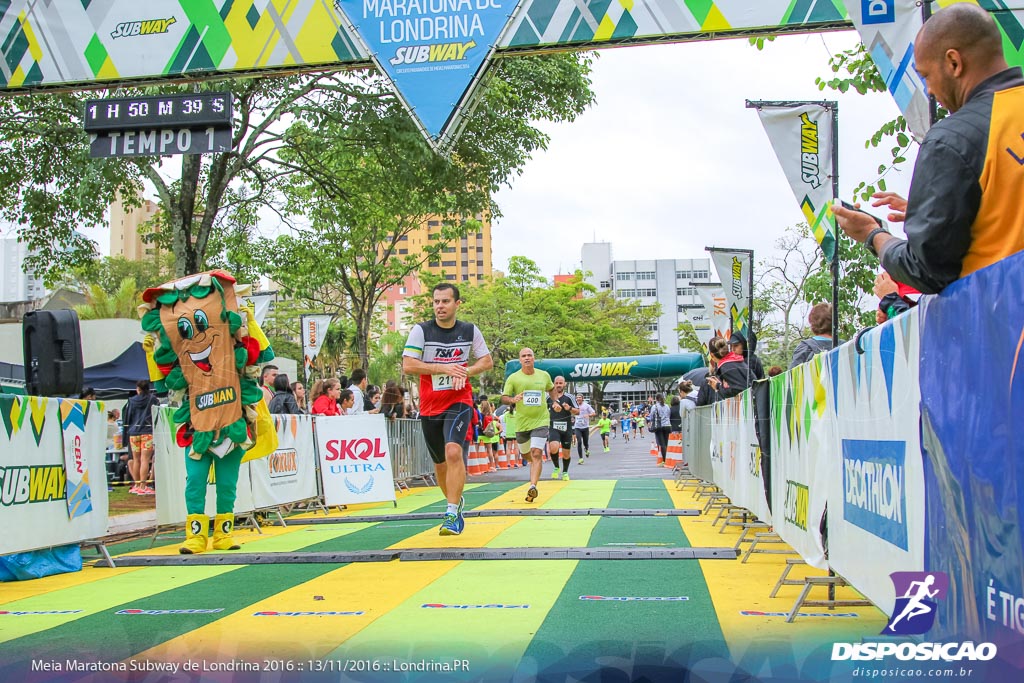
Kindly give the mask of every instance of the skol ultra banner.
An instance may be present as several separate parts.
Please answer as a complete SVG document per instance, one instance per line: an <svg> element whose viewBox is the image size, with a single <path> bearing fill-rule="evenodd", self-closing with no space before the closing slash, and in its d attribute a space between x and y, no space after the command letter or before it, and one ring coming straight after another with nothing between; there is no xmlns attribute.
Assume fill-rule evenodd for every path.
<svg viewBox="0 0 1024 683"><path fill-rule="evenodd" d="M314 363L322 348L331 320L331 315L305 315L300 317L300 322L302 342L304 367L308 377Z"/></svg>
<svg viewBox="0 0 1024 683"><path fill-rule="evenodd" d="M718 274L729 306L729 314L732 322L731 331L739 331L749 340L750 311L752 306L752 280L753 250L706 247Z"/></svg>
<svg viewBox="0 0 1024 683"><path fill-rule="evenodd" d="M315 418L315 429L325 504L329 506L376 502L395 501L393 470L384 415L356 415L358 416L320 417Z"/></svg>
<svg viewBox="0 0 1024 683"><path fill-rule="evenodd" d="M891 578L877 568L882 565L891 571L921 571L924 567L925 494L919 435L919 311L915 309L861 335L857 343L847 343L826 355L816 356L828 360L823 384L830 408L837 415L837 442L820 455L836 465L837 474L829 479L828 520L830 565L883 611L891 614L897 597Z"/></svg>
<svg viewBox="0 0 1024 683"><path fill-rule="evenodd" d="M713 336L720 336L728 340L730 334L730 326L729 305L722 284L704 284L691 282L690 286L695 288L703 306L705 318L710 316Z"/></svg>
<svg viewBox="0 0 1024 683"><path fill-rule="evenodd" d="M833 142L835 134L833 122L833 109L815 104L786 107L757 103L756 109L775 153L804 217L815 239L828 259L833 260L835 253L835 219L829 207L833 201Z"/></svg>

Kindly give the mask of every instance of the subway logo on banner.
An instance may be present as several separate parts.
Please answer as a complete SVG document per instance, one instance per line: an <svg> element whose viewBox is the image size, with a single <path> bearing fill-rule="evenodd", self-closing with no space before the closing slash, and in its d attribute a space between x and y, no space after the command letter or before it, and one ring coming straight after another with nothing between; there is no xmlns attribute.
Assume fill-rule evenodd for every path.
<svg viewBox="0 0 1024 683"><path fill-rule="evenodd" d="M810 119L806 112L800 115L801 129L801 178L803 182L816 189L821 186L819 156L819 134L817 122Z"/></svg>
<svg viewBox="0 0 1024 683"><path fill-rule="evenodd" d="M862 16L862 22L865 24L872 24L893 23L895 19L895 0L861 0Z"/></svg>
<svg viewBox="0 0 1024 683"><path fill-rule="evenodd" d="M144 35L148 35L163 34L168 32L170 26L176 23L176 18L173 16L165 19L155 19L118 23L111 35L112 38L129 37Z"/></svg>
<svg viewBox="0 0 1024 683"><path fill-rule="evenodd" d="M393 65L449 62L465 60L467 51L477 46L476 42L472 40L464 43L457 42L428 45L397 47L394 57L390 58L389 62Z"/></svg>
<svg viewBox="0 0 1024 683"><path fill-rule="evenodd" d="M50 465L46 466L28 466L0 467L0 505L7 507L15 505L62 500L66 498L66 475L62 465Z"/></svg>
<svg viewBox="0 0 1024 683"><path fill-rule="evenodd" d="M846 521L904 550L908 550L906 512L906 488L905 457L906 443L902 441L843 440L842 447L843 466L842 471L844 499L844 517Z"/></svg>
<svg viewBox="0 0 1024 683"><path fill-rule="evenodd" d="M579 363L575 365L573 371L568 375L572 378L589 377L614 376L626 376L634 366L638 365L639 361L619 362L611 362Z"/></svg>
<svg viewBox="0 0 1024 683"><path fill-rule="evenodd" d="M784 509L784 515L785 521L805 531L808 529L807 525L809 505L809 489L807 485L787 479Z"/></svg>

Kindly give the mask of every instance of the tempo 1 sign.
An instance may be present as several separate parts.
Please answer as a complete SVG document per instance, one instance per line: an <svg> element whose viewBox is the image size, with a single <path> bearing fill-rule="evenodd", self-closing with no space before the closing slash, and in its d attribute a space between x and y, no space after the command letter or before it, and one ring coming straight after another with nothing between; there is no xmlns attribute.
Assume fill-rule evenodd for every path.
<svg viewBox="0 0 1024 683"><path fill-rule="evenodd" d="M86 101L84 116L84 128L90 135L90 156L94 158L212 153L230 151L232 144L232 95L228 92L202 92Z"/></svg>
<svg viewBox="0 0 1024 683"><path fill-rule="evenodd" d="M141 130L113 131L90 135L90 154L91 158L211 153L229 151L232 147L232 130L228 128L208 128L196 131L185 128L172 128Z"/></svg>

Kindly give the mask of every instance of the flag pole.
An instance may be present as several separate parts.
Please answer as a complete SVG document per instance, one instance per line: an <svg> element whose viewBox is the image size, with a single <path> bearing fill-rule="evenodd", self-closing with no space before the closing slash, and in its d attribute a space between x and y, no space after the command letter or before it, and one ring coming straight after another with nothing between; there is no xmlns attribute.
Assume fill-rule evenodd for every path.
<svg viewBox="0 0 1024 683"><path fill-rule="evenodd" d="M839 283L840 247L841 231L837 228L834 232L835 244L833 258L831 263L832 283L832 349L837 348L839 335ZM833 100L830 104L832 111L832 174L833 198L839 198L839 163L838 156L839 152L838 135L838 102Z"/></svg>

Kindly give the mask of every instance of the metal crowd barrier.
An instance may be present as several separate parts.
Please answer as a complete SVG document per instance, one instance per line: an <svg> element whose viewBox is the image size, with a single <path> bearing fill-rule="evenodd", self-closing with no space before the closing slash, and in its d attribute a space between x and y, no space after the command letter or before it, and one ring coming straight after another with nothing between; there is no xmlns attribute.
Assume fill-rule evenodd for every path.
<svg viewBox="0 0 1024 683"><path fill-rule="evenodd" d="M421 421L414 419L400 419L387 421L388 435L395 483L400 488L407 488L414 484L436 485L434 464L427 450L423 436Z"/></svg>

